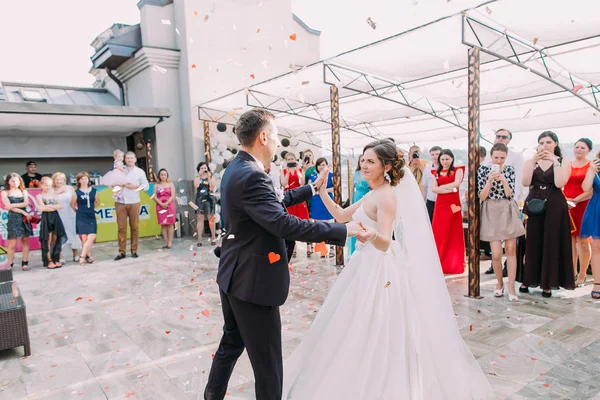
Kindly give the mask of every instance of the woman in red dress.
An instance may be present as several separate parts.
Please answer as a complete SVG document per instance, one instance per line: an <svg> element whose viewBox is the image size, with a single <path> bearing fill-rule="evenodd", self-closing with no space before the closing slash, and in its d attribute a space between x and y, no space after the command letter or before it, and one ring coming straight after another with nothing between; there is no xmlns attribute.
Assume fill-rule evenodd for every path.
<svg viewBox="0 0 600 400"><path fill-rule="evenodd" d="M587 278L586 271L591 259L591 248L586 238L579 237L581 224L588 202L591 197L593 192L584 192L582 186L583 181L591 164L587 157L593 147L592 141L586 138L582 138L575 143L574 150L575 159L571 164L571 173L568 181L564 188L564 194L569 205L569 212L572 224L571 235L574 273L577 286L584 284ZM579 260L580 270L578 273L578 261Z"/></svg>
<svg viewBox="0 0 600 400"><path fill-rule="evenodd" d="M286 166L281 177L281 183L285 191L297 188L304 185L304 174L301 168L299 168L295 154L288 152L285 157L286 162ZM301 219L308 220L309 216L308 207L305 201L301 203L287 208L288 213ZM307 256L310 256L310 248L307 248ZM296 251L294 248L293 257L296 257Z"/></svg>
<svg viewBox="0 0 600 400"><path fill-rule="evenodd" d="M435 205L432 228L442 268L444 274L460 274L464 272L465 266L465 245L463 233L461 205L459 190L460 185L464 177L464 166L454 166L454 156L451 150L445 149L440 154L439 159L440 165L438 169L432 171L436 179L433 182L433 192L438 194Z"/></svg>

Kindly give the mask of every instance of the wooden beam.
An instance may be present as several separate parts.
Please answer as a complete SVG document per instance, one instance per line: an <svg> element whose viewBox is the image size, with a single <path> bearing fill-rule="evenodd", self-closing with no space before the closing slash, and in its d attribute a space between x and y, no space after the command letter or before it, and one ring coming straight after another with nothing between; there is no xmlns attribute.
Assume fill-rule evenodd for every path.
<svg viewBox="0 0 600 400"><path fill-rule="evenodd" d="M332 142L332 155L333 177L334 200L341 208L342 204L341 166L341 153L340 136L339 113L339 91L337 86L331 84L330 89L331 124ZM336 246L336 265L340 266L344 264L344 254L343 247L339 246Z"/></svg>
<svg viewBox="0 0 600 400"><path fill-rule="evenodd" d="M480 120L480 50L477 48L471 48L468 52L468 266L469 270L468 275L468 297L481 298L480 293L480 202L477 192L477 174L479 167L479 142Z"/></svg>
<svg viewBox="0 0 600 400"><path fill-rule="evenodd" d="M211 147L210 134L210 130L209 121L203 121L204 139L204 147L205 151L204 153L206 162L209 163L211 162Z"/></svg>

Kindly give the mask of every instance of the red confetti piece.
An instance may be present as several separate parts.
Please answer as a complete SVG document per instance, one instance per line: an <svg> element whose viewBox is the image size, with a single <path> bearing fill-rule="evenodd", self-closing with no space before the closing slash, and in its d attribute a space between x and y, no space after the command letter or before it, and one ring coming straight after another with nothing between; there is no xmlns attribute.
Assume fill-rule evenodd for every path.
<svg viewBox="0 0 600 400"><path fill-rule="evenodd" d="M547 383L546 383L542 385L547 388L551 385Z"/></svg>
<svg viewBox="0 0 600 400"><path fill-rule="evenodd" d="M203 292L201 290L199 293L199 296L202 296Z"/></svg>
<svg viewBox="0 0 600 400"><path fill-rule="evenodd" d="M568 329L569 334L570 333L573 333L573 329Z"/></svg>
<svg viewBox="0 0 600 400"><path fill-rule="evenodd" d="M454 204L452 204L451 207L452 212L455 213L456 213L461 211L461 207Z"/></svg>
<svg viewBox="0 0 600 400"><path fill-rule="evenodd" d="M281 259L281 257L280 255L273 252L270 252L268 255L268 257L270 264L273 264L277 262Z"/></svg>
<svg viewBox="0 0 600 400"><path fill-rule="evenodd" d="M583 85L577 85L573 88L573 92L576 93L578 93L580 91L584 88Z"/></svg>
<svg viewBox="0 0 600 400"><path fill-rule="evenodd" d="M83 299L82 297L77 297L75 301L79 301Z"/></svg>
<svg viewBox="0 0 600 400"><path fill-rule="evenodd" d="M256 33L260 33L261 29L259 27L256 32Z"/></svg>
<svg viewBox="0 0 600 400"><path fill-rule="evenodd" d="M322 242L315 245L315 252L316 252L320 253L323 257L327 255L327 248L325 242Z"/></svg>
<svg viewBox="0 0 600 400"><path fill-rule="evenodd" d="M533 361L534 361L538 360L534 357L531 357L532 362Z"/></svg>
<svg viewBox="0 0 600 400"><path fill-rule="evenodd" d="M255 74L250 74L250 77L253 79L255 79Z"/></svg>
<svg viewBox="0 0 600 400"><path fill-rule="evenodd" d="M197 253L195 252L194 251L193 256L196 257Z"/></svg>
<svg viewBox="0 0 600 400"><path fill-rule="evenodd" d="M538 374L541 376L539 377L547 376L545 375L547 374L543 373Z"/></svg>
<svg viewBox="0 0 600 400"><path fill-rule="evenodd" d="M473 330L473 325L470 325L469 330L471 333Z"/></svg>
<svg viewBox="0 0 600 400"><path fill-rule="evenodd" d="M168 335L171 333L170 329L169 331L168 329L165 333Z"/></svg>
<svg viewBox="0 0 600 400"><path fill-rule="evenodd" d="M180 320L183 320L185 318L184 315L180 315Z"/></svg>
<svg viewBox="0 0 600 400"><path fill-rule="evenodd" d="M135 395L135 392L129 392L128 394L124 396L124 398L128 399Z"/></svg>
<svg viewBox="0 0 600 400"><path fill-rule="evenodd" d="M212 361L213 359L214 361L215 354L211 354Z"/></svg>
<svg viewBox="0 0 600 400"><path fill-rule="evenodd" d="M499 357L504 359L505 357L506 359L506 355L499 355Z"/></svg>
<svg viewBox="0 0 600 400"><path fill-rule="evenodd" d="M297 37L297 35L298 34L294 33L289 36L290 40L295 41L296 41Z"/></svg>
<svg viewBox="0 0 600 400"><path fill-rule="evenodd" d="M193 64L192 63L191 68L197 68L196 65L197 64Z"/></svg>
<svg viewBox="0 0 600 400"><path fill-rule="evenodd" d="M196 11L194 11L194 15L197 16L198 16L198 12Z"/></svg>
<svg viewBox="0 0 600 400"><path fill-rule="evenodd" d="M205 309L200 313L206 317L209 317L210 315L210 311L207 309Z"/></svg>

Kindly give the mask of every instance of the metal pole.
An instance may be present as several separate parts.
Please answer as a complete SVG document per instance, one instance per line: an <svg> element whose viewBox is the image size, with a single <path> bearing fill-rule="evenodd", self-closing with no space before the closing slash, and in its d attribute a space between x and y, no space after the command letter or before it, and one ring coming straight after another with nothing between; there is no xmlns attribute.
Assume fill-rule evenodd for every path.
<svg viewBox="0 0 600 400"><path fill-rule="evenodd" d="M147 174L149 182L154 182L156 181L156 177L154 171L152 153L152 142L147 140L146 145L146 156L147 166L146 164Z"/></svg>
<svg viewBox="0 0 600 400"><path fill-rule="evenodd" d="M331 84L330 89L331 124L332 142L332 155L333 177L334 200L341 208L342 202L341 171L341 155L340 136L339 113L339 92L337 86ZM336 265L340 266L344 264L344 258L343 247L339 246L336 246Z"/></svg>
<svg viewBox="0 0 600 400"><path fill-rule="evenodd" d="M353 175L351 171L351 163L350 159L347 159L347 163L348 185L348 200L349 204L352 204L353 190Z"/></svg>
<svg viewBox="0 0 600 400"><path fill-rule="evenodd" d="M477 174L479 166L479 141L480 119L480 50L477 48L470 48L468 54L468 242L469 282L468 297L481 298L480 291L480 202L477 193Z"/></svg>
<svg viewBox="0 0 600 400"><path fill-rule="evenodd" d="M203 121L204 138L205 156L205 161L208 163L212 162L211 161L211 147L209 123L208 121Z"/></svg>

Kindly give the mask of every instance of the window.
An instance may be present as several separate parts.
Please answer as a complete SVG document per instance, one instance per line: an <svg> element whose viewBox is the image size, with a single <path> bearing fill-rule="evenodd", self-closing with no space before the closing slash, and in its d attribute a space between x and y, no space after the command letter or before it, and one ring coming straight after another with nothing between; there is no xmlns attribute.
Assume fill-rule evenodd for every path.
<svg viewBox="0 0 600 400"><path fill-rule="evenodd" d="M30 89L22 89L21 88L20 93L24 101L46 102L47 101L38 90Z"/></svg>

